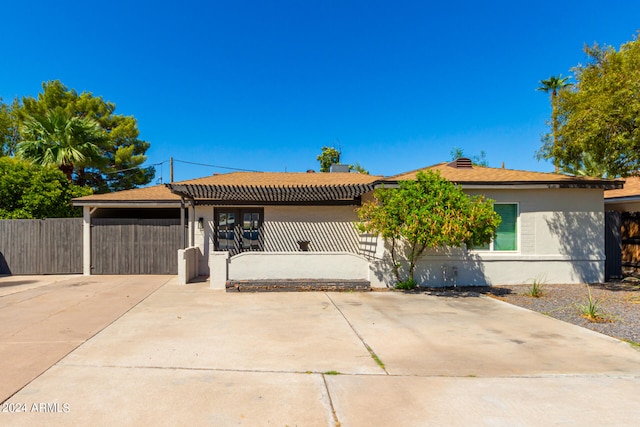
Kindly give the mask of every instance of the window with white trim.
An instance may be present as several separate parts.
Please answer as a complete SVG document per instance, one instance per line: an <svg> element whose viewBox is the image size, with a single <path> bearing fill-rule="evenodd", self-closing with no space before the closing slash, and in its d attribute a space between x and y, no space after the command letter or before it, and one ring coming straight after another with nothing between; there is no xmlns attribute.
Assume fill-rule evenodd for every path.
<svg viewBox="0 0 640 427"><path fill-rule="evenodd" d="M499 214L502 220L496 231L495 237L489 244L472 249L482 251L518 251L518 227L519 207L517 203L494 203L494 211Z"/></svg>

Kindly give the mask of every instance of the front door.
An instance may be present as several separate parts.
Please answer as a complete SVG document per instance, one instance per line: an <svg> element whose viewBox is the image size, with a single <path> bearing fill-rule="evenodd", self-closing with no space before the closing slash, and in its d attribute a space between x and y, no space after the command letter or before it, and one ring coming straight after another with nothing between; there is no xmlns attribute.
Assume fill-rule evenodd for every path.
<svg viewBox="0 0 640 427"><path fill-rule="evenodd" d="M227 250L232 255L246 251L257 251L261 250L260 236L263 217L263 209L259 208L244 208L240 209L228 208L216 208L214 214L216 231L215 236L215 244L216 250L222 251Z"/></svg>

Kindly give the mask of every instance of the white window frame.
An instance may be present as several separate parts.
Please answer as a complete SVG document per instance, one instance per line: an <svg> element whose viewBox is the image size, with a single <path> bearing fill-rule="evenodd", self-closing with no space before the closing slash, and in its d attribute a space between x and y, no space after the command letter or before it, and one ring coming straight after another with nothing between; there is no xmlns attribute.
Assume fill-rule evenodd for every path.
<svg viewBox="0 0 640 427"><path fill-rule="evenodd" d="M494 250L494 239L491 239L488 249L473 249L473 251L477 252L501 254L515 253L519 253L521 245L520 238L520 202L494 202L493 205L516 205L516 250Z"/></svg>

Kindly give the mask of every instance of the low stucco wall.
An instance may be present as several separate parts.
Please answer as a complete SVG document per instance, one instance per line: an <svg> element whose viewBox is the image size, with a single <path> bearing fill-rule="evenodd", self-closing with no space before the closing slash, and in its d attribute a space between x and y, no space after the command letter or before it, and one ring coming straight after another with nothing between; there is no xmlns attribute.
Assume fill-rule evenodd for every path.
<svg viewBox="0 0 640 427"><path fill-rule="evenodd" d="M568 259L562 256L550 257L530 257L516 256L511 258L477 259L425 259L419 262L416 272L416 280L423 286L472 286L530 284L534 281L550 283L591 283L603 281L604 261L596 259Z"/></svg>
<svg viewBox="0 0 640 427"><path fill-rule="evenodd" d="M228 280L297 279L338 279L351 280L360 279L369 280L369 263L367 259L356 254L340 252L245 252L230 258L228 268Z"/></svg>
<svg viewBox="0 0 640 427"><path fill-rule="evenodd" d="M198 275L198 260L200 256L200 252L199 248L194 246L186 249L178 249L178 284L185 285Z"/></svg>
<svg viewBox="0 0 640 427"><path fill-rule="evenodd" d="M595 283L604 281L604 260L598 257L578 259L560 255L550 256L528 256L513 254L499 256L493 255L466 254L459 250L457 254L441 255L428 255L421 258L417 264L414 277L420 286L431 287L471 286L531 284L534 280L549 283ZM378 286L394 286L397 281L393 274L391 261L386 253L385 258L371 263L372 276L377 278ZM404 276L406 270L401 270Z"/></svg>

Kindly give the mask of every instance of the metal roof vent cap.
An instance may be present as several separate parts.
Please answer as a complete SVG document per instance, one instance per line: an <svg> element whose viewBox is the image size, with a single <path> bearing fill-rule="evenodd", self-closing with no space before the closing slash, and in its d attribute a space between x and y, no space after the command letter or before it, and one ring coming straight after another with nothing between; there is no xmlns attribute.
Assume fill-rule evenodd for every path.
<svg viewBox="0 0 640 427"><path fill-rule="evenodd" d="M470 169L473 167L471 159L461 157L449 163L448 162L448 166L461 169Z"/></svg>

